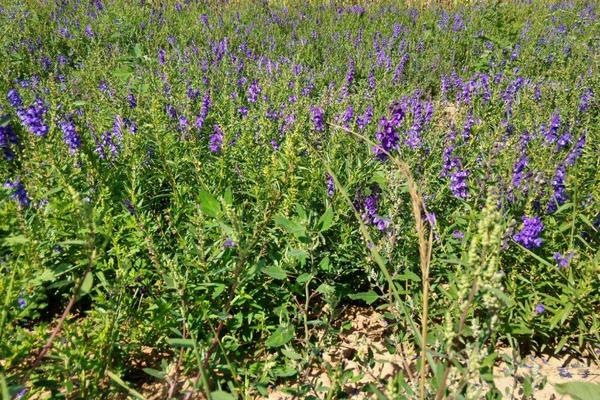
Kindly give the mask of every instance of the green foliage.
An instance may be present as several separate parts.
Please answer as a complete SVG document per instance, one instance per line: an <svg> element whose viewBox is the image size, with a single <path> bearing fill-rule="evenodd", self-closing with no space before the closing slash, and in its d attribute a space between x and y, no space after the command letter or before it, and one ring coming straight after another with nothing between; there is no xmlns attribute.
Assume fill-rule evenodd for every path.
<svg viewBox="0 0 600 400"><path fill-rule="evenodd" d="M409 185L394 163L374 157L371 141L381 145L381 117L390 118L394 102L413 99L432 104L432 113L414 148L405 143L417 120L409 105L393 153L408 165L425 206L421 211L433 238L429 276L428 397L438 392L458 398L498 398L491 377L498 343L548 352L568 347L589 352L600 346L600 157L600 75L597 63L600 9L592 2L500 2L444 9L434 5L417 9L387 1L358 8L340 3L179 2L130 1L48 2L6 0L0 6L0 182L8 182L0 191L0 392L7 398L26 388L28 395L58 398L116 398L123 393L139 399L143 381L154 380L168 385L175 376L184 376L195 390L216 400L268 395L269 388L295 383L300 398L316 394L301 381L316 364L329 372L332 384L317 391L330 399L345 396L345 387L360 380L342 365L326 363L321 354L348 325L338 317L348 304L379 309L387 317L386 344L394 353L404 341L418 348L423 304L423 281ZM423 361L419 359L387 381L368 384L362 390L379 398L418 397L417 381L410 371ZM35 136L23 119L23 109L10 105L8 91L17 88L26 109L38 98L44 101L48 134ZM529 248L514 240L526 215L543 220L542 245ZM468 173L468 196L455 196L447 166L454 159ZM45 358L31 367L71 300L75 301ZM569 134L563 146L545 139L554 114L560 114L560 134ZM72 120L81 144L71 152L60 123ZM21 181L31 204L23 205L11 184ZM527 156L522 185L515 185L518 161ZM317 128L312 106L324 109L323 129ZM373 120L360 128L357 118L373 107ZM252 81L261 83L256 101L248 100ZM583 387L566 384L556 389L573 395ZM366 198L377 198L375 216L366 210ZM565 268L558 265L554 254L572 257ZM558 167L567 165L564 182L557 182ZM585 111L581 102L588 89L593 94ZM350 122L342 121L350 105L354 113ZM533 392L536 383L529 379L523 390ZM205 96L211 99L207 114L202 116ZM556 197L557 188L566 192L565 199ZM18 140L8 139L8 126ZM480 79L489 78L488 92ZM442 91L445 78L453 83ZM223 132L219 143L215 127Z"/></svg>

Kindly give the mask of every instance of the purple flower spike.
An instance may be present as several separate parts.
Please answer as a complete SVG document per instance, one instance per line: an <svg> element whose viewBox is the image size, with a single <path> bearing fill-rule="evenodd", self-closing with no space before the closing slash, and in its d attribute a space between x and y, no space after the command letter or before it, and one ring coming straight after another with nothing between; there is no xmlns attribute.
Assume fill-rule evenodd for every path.
<svg viewBox="0 0 600 400"><path fill-rule="evenodd" d="M211 136L209 140L210 140L210 144L209 147L211 152L216 153L220 152L222 148L223 141L224 135L221 129L218 125L214 124L214 132Z"/></svg>
<svg viewBox="0 0 600 400"><path fill-rule="evenodd" d="M324 112L322 108L318 107L311 107L312 121L314 125L314 129L319 132L323 132L324 130Z"/></svg>
<svg viewBox="0 0 600 400"><path fill-rule="evenodd" d="M523 226L522 230L515 235L514 238L515 241L530 250L542 246L543 240L539 237L544 228L544 225L538 216L529 218L523 215Z"/></svg>
<svg viewBox="0 0 600 400"><path fill-rule="evenodd" d="M43 137L47 134L49 129L48 125L44 122L44 117L47 112L47 108L41 99L37 99L31 106L26 109L19 109L17 113L21 121L28 129L32 133L37 136Z"/></svg>
<svg viewBox="0 0 600 400"><path fill-rule="evenodd" d="M16 179L15 181L11 181L7 180L4 185L4 188L12 190L11 198L16 201L21 207L25 208L29 207L31 203L26 190L24 186L20 180Z"/></svg>
<svg viewBox="0 0 600 400"><path fill-rule="evenodd" d="M59 125L63 133L63 140L68 147L71 154L75 154L81 145L81 139L79 135L76 130L75 126L72 120L68 119L65 119L61 121L60 120Z"/></svg>
<svg viewBox="0 0 600 400"><path fill-rule="evenodd" d="M559 253L560 252L555 252L553 257L554 259L557 263L559 269L565 269L569 266L570 262L574 255L574 253L573 252L569 252L564 256Z"/></svg>

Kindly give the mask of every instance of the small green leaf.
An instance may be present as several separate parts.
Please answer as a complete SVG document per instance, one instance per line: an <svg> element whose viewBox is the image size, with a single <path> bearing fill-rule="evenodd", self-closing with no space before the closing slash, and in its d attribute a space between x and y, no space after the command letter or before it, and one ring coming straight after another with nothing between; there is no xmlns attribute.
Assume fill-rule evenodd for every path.
<svg viewBox="0 0 600 400"><path fill-rule="evenodd" d="M126 390L127 390L130 395L139 400L144 400L145 398L138 392L128 386L119 376L108 370L106 370L106 374L108 375L111 380Z"/></svg>
<svg viewBox="0 0 600 400"><path fill-rule="evenodd" d="M595 383L579 381L580 382L573 382L561 383L554 385L558 393L562 395L569 395L574 400L600 400L600 384L595 384Z"/></svg>
<svg viewBox="0 0 600 400"><path fill-rule="evenodd" d="M233 204L233 196L231 187L227 187L224 193L223 198L226 204L231 205Z"/></svg>
<svg viewBox="0 0 600 400"><path fill-rule="evenodd" d="M143 368L143 371L147 374L158 379L163 379L166 375L166 373L162 371L157 370L150 368Z"/></svg>
<svg viewBox="0 0 600 400"><path fill-rule="evenodd" d="M220 205L217 199L211 194L205 190L201 190L199 194L200 202L200 208L202 212L211 217L216 218L220 215L221 210Z"/></svg>
<svg viewBox="0 0 600 400"><path fill-rule="evenodd" d="M416 282L420 282L421 280L421 278L416 274L411 271L405 271L404 273L396 276L395 279L404 281L409 280Z"/></svg>
<svg viewBox="0 0 600 400"><path fill-rule="evenodd" d="M302 284L307 282L313 279L314 276L312 274L306 273L302 273L304 274L299 275L296 280L297 283Z"/></svg>
<svg viewBox="0 0 600 400"><path fill-rule="evenodd" d="M292 360L298 360L302 359L302 356L298 353L292 349L282 349L281 352L288 358Z"/></svg>
<svg viewBox="0 0 600 400"><path fill-rule="evenodd" d="M17 235L19 236L14 236L8 237L4 239L4 243L8 246L10 246L18 244L23 244L29 242L29 239L22 235Z"/></svg>
<svg viewBox="0 0 600 400"><path fill-rule="evenodd" d="M297 372L296 369L289 367L285 366L287 367L277 368L273 369L273 375L277 377L290 377L296 375Z"/></svg>
<svg viewBox="0 0 600 400"><path fill-rule="evenodd" d="M282 346L292 340L295 334L293 327L280 327L265 341L265 345L270 348Z"/></svg>
<svg viewBox="0 0 600 400"><path fill-rule="evenodd" d="M369 305L376 301L379 297L373 290L369 290L368 292L364 292L353 294L349 294L350 299L355 300L360 300L364 301Z"/></svg>
<svg viewBox="0 0 600 400"><path fill-rule="evenodd" d="M90 270L85 276L84 278L79 292L80 296L83 296L89 293L92 287L93 283L93 274Z"/></svg>
<svg viewBox="0 0 600 400"><path fill-rule="evenodd" d="M291 234L298 237L306 236L305 231L305 227L299 223L295 221L290 220L282 216L275 216L274 219L279 226L283 228Z"/></svg>
<svg viewBox="0 0 600 400"><path fill-rule="evenodd" d="M73 239L75 240L68 240L62 241L58 243L60 246L75 245L83 246L87 243L83 240L77 240Z"/></svg>
<svg viewBox="0 0 600 400"><path fill-rule="evenodd" d="M214 400L235 400L238 398L230 393L223 391L214 391L212 392L211 393L211 398Z"/></svg>
<svg viewBox="0 0 600 400"><path fill-rule="evenodd" d="M308 256L308 252L306 250L300 249L289 249L287 252L287 256L293 259L297 259L298 260L303 264L305 263Z"/></svg>
<svg viewBox="0 0 600 400"><path fill-rule="evenodd" d="M192 339L176 338L169 338L168 340L167 338L167 343L174 347L194 347L194 342Z"/></svg>
<svg viewBox="0 0 600 400"><path fill-rule="evenodd" d="M285 270L284 270L280 267L276 265L270 265L262 270L262 272L266 274L275 279L282 280L286 279L287 278L287 274Z"/></svg>
<svg viewBox="0 0 600 400"><path fill-rule="evenodd" d="M324 232L330 228L333 224L333 217L334 215L332 210L329 206L324 213L320 218L318 222L318 226L320 226L320 232Z"/></svg>

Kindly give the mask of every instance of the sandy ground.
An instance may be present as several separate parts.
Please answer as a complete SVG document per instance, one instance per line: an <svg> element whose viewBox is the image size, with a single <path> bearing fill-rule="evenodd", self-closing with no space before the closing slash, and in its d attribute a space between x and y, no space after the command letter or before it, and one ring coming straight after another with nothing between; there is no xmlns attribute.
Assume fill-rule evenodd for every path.
<svg viewBox="0 0 600 400"><path fill-rule="evenodd" d="M415 351L407 346L395 346L400 350L393 354L386 349L385 342L387 324L382 315L371 308L351 306L340 317L341 322L351 322L351 327L338 337L338 342L323 353L323 361L331 366L338 367L338 371L350 371L349 376L341 385L346 398L359 400L376 397L360 390L365 384L386 382L401 370L409 370L415 376ZM494 367L494 380L497 386L504 394L506 399L523 399L523 376L537 377L536 381L547 380L543 388L534 391L533 400L556 400L569 398L557 394L553 385L557 383L579 381L600 383L600 366L596 365L590 360L575 359L568 356L561 357L537 356L531 355L521 360L515 374L504 361L499 363ZM296 383L311 387L310 395L320 399L326 398L327 388L333 385L332 378L336 374L328 373L322 365L317 365L299 376ZM141 392L147 400L167 398L168 384L147 382L143 385ZM267 399L272 400L301 399L287 393L281 388L273 388ZM189 378L180 377L179 396L191 387ZM500 355L512 358L510 349L500 349ZM318 341L323 335L315 333ZM258 396L254 399L265 398Z"/></svg>

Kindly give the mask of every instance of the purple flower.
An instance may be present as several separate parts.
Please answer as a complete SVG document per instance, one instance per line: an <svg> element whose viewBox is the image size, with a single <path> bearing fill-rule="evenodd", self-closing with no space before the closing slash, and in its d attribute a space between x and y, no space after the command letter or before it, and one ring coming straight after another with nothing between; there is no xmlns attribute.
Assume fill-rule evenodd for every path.
<svg viewBox="0 0 600 400"><path fill-rule="evenodd" d="M376 134L376 138L379 143L378 145L373 147L372 151L379 160L384 161L387 159L387 154L398 147L399 137L397 132L394 126L393 121L386 119L388 118L383 117L380 121L378 130Z"/></svg>
<svg viewBox="0 0 600 400"><path fill-rule="evenodd" d="M187 118L183 115L180 115L178 119L178 121L179 129L183 131L187 130L189 127L189 122Z"/></svg>
<svg viewBox="0 0 600 400"><path fill-rule="evenodd" d="M535 307L535 311L537 314L541 314L545 312L545 307L542 303L538 303Z"/></svg>
<svg viewBox="0 0 600 400"><path fill-rule="evenodd" d="M70 118L66 118L59 122L59 125L63 133L63 140L68 147L71 154L73 154L80 148L81 144L81 139L72 120Z"/></svg>
<svg viewBox="0 0 600 400"><path fill-rule="evenodd" d="M431 212L427 212L425 215L428 222L432 228L436 226L437 222L437 218L435 213Z"/></svg>
<svg viewBox="0 0 600 400"><path fill-rule="evenodd" d="M524 173L525 169L528 165L529 161L528 157L526 155L522 155L515 163L513 167L513 171L512 182L515 189L520 187L523 180L528 175Z"/></svg>
<svg viewBox="0 0 600 400"><path fill-rule="evenodd" d="M22 100L19 93L17 89L11 89L10 91L9 89L7 96L9 103L12 107L18 108L22 106Z"/></svg>
<svg viewBox="0 0 600 400"><path fill-rule="evenodd" d="M14 154L11 148L12 145L18 145L18 138L11 125L4 126L0 126L0 148L4 153L4 155L7 160L11 160L14 158Z"/></svg>
<svg viewBox="0 0 600 400"><path fill-rule="evenodd" d="M450 175L450 189L454 196L459 198L466 199L468 196L468 190L467 179L469 175L468 171L457 168L457 170Z"/></svg>
<svg viewBox="0 0 600 400"><path fill-rule="evenodd" d="M26 307L27 303L25 299L23 297L19 296L17 302L20 309L24 309Z"/></svg>
<svg viewBox="0 0 600 400"><path fill-rule="evenodd" d="M369 88L373 90L376 88L376 80L375 76L374 71L375 70L371 69L368 75L368 80Z"/></svg>
<svg viewBox="0 0 600 400"><path fill-rule="evenodd" d="M547 212L552 213L556 211L559 206L565 203L568 199L568 195L566 192L566 188L564 183L566 175L566 167L561 164L557 169L551 183L554 192L553 193L547 206Z"/></svg>
<svg viewBox="0 0 600 400"><path fill-rule="evenodd" d="M343 115L341 120L344 127L348 128L353 119L354 115L354 109L350 104L345 111Z"/></svg>
<svg viewBox="0 0 600 400"><path fill-rule="evenodd" d="M452 234L453 238L460 240L464 239L464 233L458 230L454 230Z"/></svg>
<svg viewBox="0 0 600 400"><path fill-rule="evenodd" d="M401 79L402 78L405 67L408 61L408 55L409 54L405 53L400 60L394 72L394 74L392 80L393 83L398 83Z"/></svg>
<svg viewBox="0 0 600 400"><path fill-rule="evenodd" d="M30 203L30 199L29 198L26 190L24 186L20 180L16 179L15 181L11 181L7 180L3 186L7 189L12 189L11 198L14 200L23 208L29 207Z"/></svg>
<svg viewBox="0 0 600 400"><path fill-rule="evenodd" d="M232 248L236 247L236 243L230 238L228 238L224 241L223 246L225 248Z"/></svg>
<svg viewBox="0 0 600 400"><path fill-rule="evenodd" d="M196 118L195 125L196 129L201 129L208 114L211 102L211 101L210 97L208 93L206 93L203 99L202 105L200 111L200 112Z"/></svg>
<svg viewBox="0 0 600 400"><path fill-rule="evenodd" d="M47 112L47 108L44 104L42 100L38 98L31 106L26 109L19 109L17 113L21 121L28 129L32 133L37 136L44 137L48 132L49 128L44 121L44 117Z"/></svg>
<svg viewBox="0 0 600 400"><path fill-rule="evenodd" d="M593 100L594 94L591 88L588 88L584 89L580 97L579 107L579 111L582 113L588 110Z"/></svg>
<svg viewBox="0 0 600 400"><path fill-rule="evenodd" d="M359 130L363 131L367 125L371 122L373 115L373 108L372 106L368 106L365 111L364 114L358 116L357 119L357 123Z"/></svg>
<svg viewBox="0 0 600 400"><path fill-rule="evenodd" d="M586 139L585 134L582 134L579 138L576 144L569 153L566 158L564 163L566 166L570 166L574 165L575 161L581 156Z"/></svg>
<svg viewBox="0 0 600 400"><path fill-rule="evenodd" d="M172 105L171 104L167 104L165 107L165 110L170 119L176 119L177 117L177 112L176 108Z"/></svg>
<svg viewBox="0 0 600 400"><path fill-rule="evenodd" d="M378 202L379 198L377 193L375 192L365 198L362 204L362 217L363 221L367 224L374 225L377 229L381 231L385 231L389 227L390 221L386 218L381 217L378 213Z"/></svg>
<svg viewBox="0 0 600 400"><path fill-rule="evenodd" d="M256 103L260 94L262 90L258 80L254 80L251 84L248 89L248 93L247 98L250 103Z"/></svg>
<svg viewBox="0 0 600 400"><path fill-rule="evenodd" d="M540 235L544 229L544 225L541 221L539 217L535 216L530 218L525 216L522 217L523 223L523 229L514 236L514 240L526 248L530 250L541 246L543 241L540 237Z"/></svg>
<svg viewBox="0 0 600 400"><path fill-rule="evenodd" d="M90 38L93 38L94 36L94 34L91 25L87 24L85 30L86 35Z"/></svg>
<svg viewBox="0 0 600 400"><path fill-rule="evenodd" d="M564 256L562 256L559 252L555 252L553 256L554 260L557 262L559 270L560 269L566 269L569 265L570 262L574 255L574 253L573 252L569 252Z"/></svg>
<svg viewBox="0 0 600 400"><path fill-rule="evenodd" d="M132 109L136 108L137 104L137 102L136 98L134 94L130 92L127 97L127 100L131 109Z"/></svg>
<svg viewBox="0 0 600 400"><path fill-rule="evenodd" d="M467 118L464 124L462 135L463 139L469 139L471 135L472 128L475 123L473 116L472 110L470 110L467 115Z"/></svg>
<svg viewBox="0 0 600 400"><path fill-rule="evenodd" d="M220 152L222 147L224 135L220 127L216 124L214 126L214 132L210 137L209 141L210 141L209 147L211 152L216 153Z"/></svg>
<svg viewBox="0 0 600 400"><path fill-rule="evenodd" d="M327 193L328 197L333 197L335 190L335 185L333 177L331 175L327 174L326 184L327 188Z"/></svg>
<svg viewBox="0 0 600 400"><path fill-rule="evenodd" d="M165 63L165 57L166 53L164 49L160 49L158 53L159 64L162 65L166 64Z"/></svg>
<svg viewBox="0 0 600 400"><path fill-rule="evenodd" d="M559 151L571 143L572 139L570 132L567 131L564 133L558 138L557 143L557 151Z"/></svg>
<svg viewBox="0 0 600 400"><path fill-rule="evenodd" d="M550 143L554 143L556 140L558 131L561 125L561 121L560 114L556 113L555 112L552 116L550 127L546 130L547 129L543 129L543 132L546 142Z"/></svg>
<svg viewBox="0 0 600 400"><path fill-rule="evenodd" d="M312 120L314 127L315 130L319 132L323 132L324 130L324 112L322 108L318 107L311 107L311 114Z"/></svg>
<svg viewBox="0 0 600 400"><path fill-rule="evenodd" d="M454 32L458 32L463 30L465 29L465 25L463 20L460 14L456 13L454 16L454 22L452 28Z"/></svg>

